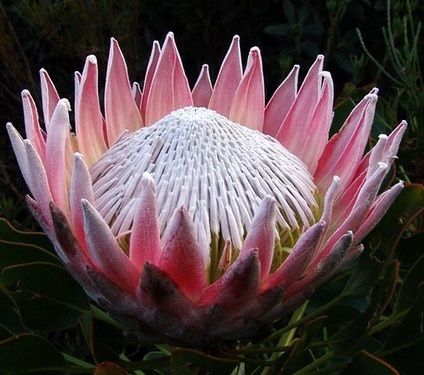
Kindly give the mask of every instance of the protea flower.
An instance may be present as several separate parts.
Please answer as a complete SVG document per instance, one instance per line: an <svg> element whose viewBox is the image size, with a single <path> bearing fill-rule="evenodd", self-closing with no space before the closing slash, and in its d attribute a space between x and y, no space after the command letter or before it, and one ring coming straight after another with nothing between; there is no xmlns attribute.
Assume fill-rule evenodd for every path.
<svg viewBox="0 0 424 375"><path fill-rule="evenodd" d="M30 209L54 244L58 254L70 272L101 307L122 318L173 342L197 345L250 336L294 309L311 295L316 287L344 267L362 252L361 240L376 225L403 187L402 181L380 194L380 187L396 154L407 123L403 122L388 136L381 134L376 145L364 155L377 100L377 89L373 89L352 111L339 133L328 139L333 113L333 86L330 73L323 71L323 56L318 56L298 90L297 81L299 67L295 66L265 106L264 84L260 49L252 47L243 71L238 36L234 37L213 87L205 64L194 87L190 88L171 32L162 46L154 42L142 90L136 82L131 88L124 58L116 40L112 38L104 94L104 113L99 104L96 57L88 56L82 74L75 73L74 134L70 128L69 101L60 98L46 71L40 70L45 129L40 127L36 106L28 90L22 93L26 133L26 140L8 123L11 141L23 175L33 197L27 198Z"/></svg>

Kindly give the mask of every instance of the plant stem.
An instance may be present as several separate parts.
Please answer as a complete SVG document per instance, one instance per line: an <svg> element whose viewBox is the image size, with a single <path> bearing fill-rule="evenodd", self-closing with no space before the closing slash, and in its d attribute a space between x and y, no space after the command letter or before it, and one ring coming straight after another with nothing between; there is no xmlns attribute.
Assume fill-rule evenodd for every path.
<svg viewBox="0 0 424 375"><path fill-rule="evenodd" d="M310 370L314 369L320 365L324 363L328 360L334 357L334 353L332 352L328 352L316 360L299 370L292 375L304 375L310 372Z"/></svg>
<svg viewBox="0 0 424 375"><path fill-rule="evenodd" d="M111 317L106 313L95 306L91 304L91 312L93 313L93 317L97 319L107 323L120 330L125 330L125 327Z"/></svg>
<svg viewBox="0 0 424 375"><path fill-rule="evenodd" d="M77 366L81 368L88 369L94 369L95 367L94 365L77 358L65 353L62 353L63 356L67 363Z"/></svg>
<svg viewBox="0 0 424 375"><path fill-rule="evenodd" d="M296 332L296 328L295 328L282 334L277 346L289 346ZM290 320L289 325L293 324L300 320L303 315L305 311L309 301L306 301L303 305L298 308L293 314ZM271 356L270 360L275 361L280 357L282 352L274 352ZM265 367L261 373L261 375L267 375L271 373L271 367Z"/></svg>
<svg viewBox="0 0 424 375"><path fill-rule="evenodd" d="M309 314L297 321L289 324L283 328L273 333L269 336L267 340L271 340L275 339L280 336L280 335L293 329L299 326L308 321L317 317L336 304L344 297L343 293L341 293L341 294L320 308Z"/></svg>

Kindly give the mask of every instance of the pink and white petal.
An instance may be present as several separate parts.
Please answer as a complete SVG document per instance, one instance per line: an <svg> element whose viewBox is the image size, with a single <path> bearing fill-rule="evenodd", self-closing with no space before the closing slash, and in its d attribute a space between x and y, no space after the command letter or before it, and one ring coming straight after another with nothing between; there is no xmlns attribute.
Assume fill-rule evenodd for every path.
<svg viewBox="0 0 424 375"><path fill-rule="evenodd" d="M142 93L141 88L138 82L133 82L131 92L132 90L132 95L136 104L136 105L141 111Z"/></svg>
<svg viewBox="0 0 424 375"><path fill-rule="evenodd" d="M298 80L299 65L295 65L285 79L276 90L266 106L264 114L264 125L262 131L264 134L268 134L275 137L290 109L296 97Z"/></svg>
<svg viewBox="0 0 424 375"><path fill-rule="evenodd" d="M226 273L223 274L220 279L213 283L205 290L198 303L199 306L217 306L224 310L231 310L237 308L241 308L253 300L257 296L260 280L260 273L261 275L259 256L256 249L251 249L233 263Z"/></svg>
<svg viewBox="0 0 424 375"><path fill-rule="evenodd" d="M76 133L79 151L83 154L88 166L93 165L98 158L105 152L107 148L103 133L103 124L104 120L101 112L98 91L98 74L97 61L95 56L92 55L87 57L78 91L78 95L76 99L75 114L75 119Z"/></svg>
<svg viewBox="0 0 424 375"><path fill-rule="evenodd" d="M326 190L330 183L333 176L338 175L341 179L341 193L349 185L362 158L371 128L374 115L377 98L375 94L371 93L366 96L353 110L340 131L332 137L326 146L322 155L319 161L317 169L314 175L315 180L321 190Z"/></svg>
<svg viewBox="0 0 424 375"><path fill-rule="evenodd" d="M342 270L350 266L354 260L362 254L364 250L364 246L362 243L351 248L345 256L341 262L337 269L337 271Z"/></svg>
<svg viewBox="0 0 424 375"><path fill-rule="evenodd" d="M153 124L174 110L188 106L192 106L193 104L191 93L187 78L184 71L180 56L175 43L174 36L169 32L164 43L148 96L146 111L145 116L147 125Z"/></svg>
<svg viewBox="0 0 424 375"><path fill-rule="evenodd" d="M24 89L21 94L23 106L24 114L25 130L26 136L31 142L33 146L39 154L42 161L45 162L45 139L40 127L37 109L34 101L29 91Z"/></svg>
<svg viewBox="0 0 424 375"><path fill-rule="evenodd" d="M133 223L130 241L129 256L130 260L136 268L141 272L143 265L147 262L157 264L159 260L161 250L160 235L158 219L158 214L156 198L156 187L155 182L151 176L145 173L141 180L142 187L140 196L138 200Z"/></svg>
<svg viewBox="0 0 424 375"><path fill-rule="evenodd" d="M6 127L12 146L16 158L23 177L28 187L30 187L31 183L31 179L25 145L22 137L11 123L6 123Z"/></svg>
<svg viewBox="0 0 424 375"><path fill-rule="evenodd" d="M236 34L233 39L228 51L224 59L217 77L209 104L209 108L225 116L229 115L234 95L242 78L242 68L240 46L240 38Z"/></svg>
<svg viewBox="0 0 424 375"><path fill-rule="evenodd" d="M405 131L406 131L407 125L406 121L402 121L389 135L388 137L384 135L380 135L379 137L388 138L385 142L383 153L379 161L377 157L373 157L374 170L378 166L378 162L382 162L386 163L390 166L397 154L399 146ZM355 178L368 168L368 176L370 173L370 158L372 153L376 153L378 150L374 150L378 144L364 156L361 161L359 165L355 174ZM380 149L377 153L381 154Z"/></svg>
<svg viewBox="0 0 424 375"><path fill-rule="evenodd" d="M109 146L113 145L119 136L127 129L130 131L135 131L143 126L139 110L132 96L127 67L124 57L116 40L111 37L111 42L109 56L106 79L105 92L105 116L107 128L107 140Z"/></svg>
<svg viewBox="0 0 424 375"><path fill-rule="evenodd" d="M50 77L45 69L41 69L40 72L41 89L42 97L43 111L45 127L48 131L50 120L60 98L54 85Z"/></svg>
<svg viewBox="0 0 424 375"><path fill-rule="evenodd" d="M82 78L82 76L80 72L76 71L74 73L74 103L75 117L77 117L77 102L80 94L79 94Z"/></svg>
<svg viewBox="0 0 424 375"><path fill-rule="evenodd" d="M106 277L118 285L126 291L134 294L139 281L140 275L118 244L108 225L96 210L87 200L83 199L82 201L84 221L84 225L86 241L92 262L100 271L104 273Z"/></svg>
<svg viewBox="0 0 424 375"><path fill-rule="evenodd" d="M88 167L85 162L82 155L78 153L75 153L70 185L70 207L73 231L82 249L87 253L87 248L85 239L84 222L83 211L81 201L85 199L94 205L94 196L92 186L92 182Z"/></svg>
<svg viewBox="0 0 424 375"><path fill-rule="evenodd" d="M319 98L320 83L321 79L319 74L322 70L324 57L322 55L318 55L316 60L309 70L300 88L295 100L276 135L276 139L279 140L282 145L295 154L301 145L303 145L307 132L308 127L303 125L310 123L313 113Z"/></svg>
<svg viewBox="0 0 424 375"><path fill-rule="evenodd" d="M264 119L265 96L264 87L264 82L261 56L259 48L255 47L250 50L248 63L243 77L234 95L230 111L228 118L233 121L253 129L261 131L263 127Z"/></svg>
<svg viewBox="0 0 424 375"><path fill-rule="evenodd" d="M324 197L324 204L323 211L321 217L321 221L323 221L330 224L333 216L333 211L335 202L335 198L340 185L340 178L337 176L333 176L333 180Z"/></svg>
<svg viewBox="0 0 424 375"><path fill-rule="evenodd" d="M320 221L309 228L305 233L301 235L287 258L279 268L273 273L269 277L266 281L262 289L268 290L268 289L282 285L286 286L300 279L315 254L318 245L326 227L326 222Z"/></svg>
<svg viewBox="0 0 424 375"><path fill-rule="evenodd" d="M53 199L60 209L68 216L69 212L68 194L67 185L69 178L70 171L66 169L66 144L69 139L70 133L70 125L69 114L70 106L67 99L61 99L58 104L51 118L49 130L47 134L46 151L46 161L45 166L49 184Z"/></svg>
<svg viewBox="0 0 424 375"><path fill-rule="evenodd" d="M274 252L275 242L275 235L276 231L275 227L276 213L276 201L270 197L266 197L260 204L256 210L247 235L240 252L240 256L244 256L250 249L257 249L261 268L261 280L267 277L270 271Z"/></svg>
<svg viewBox="0 0 424 375"><path fill-rule="evenodd" d="M317 262L315 262L307 268L305 277L294 283L288 284L284 299L288 301L299 293L303 293L306 291L312 291L323 282L333 275L351 248L353 243L353 233L350 231L339 237L328 253Z"/></svg>
<svg viewBox="0 0 424 375"><path fill-rule="evenodd" d="M152 82L159 60L161 51L160 46L158 41L154 41L153 44L151 53L146 71L142 92L143 94L141 105L141 114L143 122L146 124L146 118L145 118L147 103L150 92Z"/></svg>
<svg viewBox="0 0 424 375"><path fill-rule="evenodd" d="M315 262L319 261L325 257L340 237L349 230L355 233L363 222L377 194L383 180L388 170L387 164L381 163L376 172L365 182L359 192L356 200L351 212L347 217L345 221L338 226L316 258Z"/></svg>
<svg viewBox="0 0 424 375"><path fill-rule="evenodd" d="M355 241L360 241L377 225L404 187L404 183L401 181L379 196L373 204L367 216L364 221L360 226L355 234Z"/></svg>
<svg viewBox="0 0 424 375"><path fill-rule="evenodd" d="M366 169L361 174L354 179L349 186L338 199L335 205L334 210L334 220L331 221L331 228L336 228L345 220L352 210L356 202L359 192L366 180Z"/></svg>
<svg viewBox="0 0 424 375"><path fill-rule="evenodd" d="M388 137L387 154L388 159L392 159L397 155L400 143L406 130L408 125L406 121L403 120L389 135ZM391 160L388 161L391 162Z"/></svg>
<svg viewBox="0 0 424 375"><path fill-rule="evenodd" d="M163 247L159 262L159 267L166 272L179 287L183 293L193 300L197 299L206 286L205 260L203 256L203 252L198 245L189 213L183 207L176 210L171 220L163 237Z"/></svg>
<svg viewBox="0 0 424 375"><path fill-rule="evenodd" d="M194 106L199 107L203 107L207 108L213 91L209 73L209 68L207 64L203 64L201 71L192 92L193 102Z"/></svg>
<svg viewBox="0 0 424 375"><path fill-rule="evenodd" d="M28 162L28 175L30 182L28 186L35 200L39 206L50 229L52 225L50 210L50 202L53 200L45 168L38 154L31 144L29 140L24 140L24 144Z"/></svg>
<svg viewBox="0 0 424 375"><path fill-rule="evenodd" d="M313 175L317 167L319 158L320 158L327 143L330 129L333 117L333 109L334 91L333 82L330 73L326 72L321 72L320 74L323 78L323 82L319 100L312 116L310 123L308 124L306 142L301 143L297 148L298 152L296 154L306 165L311 173Z"/></svg>
<svg viewBox="0 0 424 375"><path fill-rule="evenodd" d="M372 175L378 167L380 162L387 162L385 155L385 151L387 147L388 139L387 135L383 134L379 134L379 139L375 146L370 150L367 169L366 178Z"/></svg>

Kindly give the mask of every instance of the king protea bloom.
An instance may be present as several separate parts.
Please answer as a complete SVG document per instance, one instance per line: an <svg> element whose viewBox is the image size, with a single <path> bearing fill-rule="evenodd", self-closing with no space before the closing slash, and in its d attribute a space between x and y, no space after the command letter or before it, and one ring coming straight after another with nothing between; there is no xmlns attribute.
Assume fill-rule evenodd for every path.
<svg viewBox="0 0 424 375"><path fill-rule="evenodd" d="M130 84L125 60L116 40L111 40L104 95L104 112L100 104L97 61L93 55L87 57L83 71L75 74L74 130L69 123L70 103L59 96L47 72L40 70L44 127L40 127L38 112L29 91L22 91L26 136L24 140L10 123L7 127L21 171L33 197L26 197L31 211L54 244L58 254L70 272L99 306L134 325L171 342L199 345L250 336L302 304L319 285L350 263L364 249L360 242L380 220L403 187L402 181L380 193L381 185L395 157L406 126L404 121L389 135L381 135L373 148L365 154L377 100L377 89L373 89L354 108L339 132L329 139L334 93L331 74L323 70L323 56L318 56L298 89L299 66L295 66L266 104L260 49L252 47L243 70L238 36L234 37L213 86L206 65L202 66L198 81L190 88L172 32L162 44L154 43L143 84Z"/></svg>

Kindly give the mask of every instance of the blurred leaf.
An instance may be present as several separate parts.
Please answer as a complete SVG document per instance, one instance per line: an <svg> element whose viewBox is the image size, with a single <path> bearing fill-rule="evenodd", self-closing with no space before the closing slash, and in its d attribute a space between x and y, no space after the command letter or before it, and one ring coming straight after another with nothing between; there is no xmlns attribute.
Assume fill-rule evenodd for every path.
<svg viewBox="0 0 424 375"><path fill-rule="evenodd" d="M354 359L350 365L341 373L344 375L356 374L377 375L400 375L400 373L393 367L382 359L377 357L366 351L361 351Z"/></svg>
<svg viewBox="0 0 424 375"><path fill-rule="evenodd" d="M290 26L287 24L279 24L275 25L272 25L265 28L265 32L269 34L269 35L278 36L284 36L289 34L290 30Z"/></svg>
<svg viewBox="0 0 424 375"><path fill-rule="evenodd" d="M26 242L6 242L0 239L0 281L9 289L8 296L13 299L20 317L27 327L37 330L56 330L68 328L78 323L83 314L90 309L86 294L63 267L55 256L40 246L32 245L32 241L41 245L46 244L51 247L45 237L37 233L26 232L20 232L11 227L4 221L0 221L1 235L13 240Z"/></svg>
<svg viewBox="0 0 424 375"><path fill-rule="evenodd" d="M361 341L365 339L367 331L370 325L370 321L374 313L374 307L370 306L364 313L360 315L355 319L347 323L338 330L331 338L332 345L331 346L333 350L336 354L342 354L349 353L360 347Z"/></svg>
<svg viewBox="0 0 424 375"><path fill-rule="evenodd" d="M405 186L405 187L396 200L392 205L383 219L370 235L370 243L375 248L382 252L389 258L392 256L401 237L404 232L409 226L414 219L424 211L424 186L419 184L410 184Z"/></svg>
<svg viewBox="0 0 424 375"><path fill-rule="evenodd" d="M24 327L14 304L10 298L4 293L0 293L0 341L9 337L12 335L17 335L17 334L26 332L27 329Z"/></svg>
<svg viewBox="0 0 424 375"><path fill-rule="evenodd" d="M287 18L288 22L290 25L294 25L296 22L295 12L295 8L293 4L290 0L284 0L283 3L283 5L284 13Z"/></svg>
<svg viewBox="0 0 424 375"><path fill-rule="evenodd" d="M89 303L86 294L82 289L62 267L50 264L32 262L34 263L20 264L3 269L0 280L8 284L17 283L17 289L9 294L14 301L19 311L20 316L27 327L38 330L55 330L68 328L78 323L83 314L89 310Z"/></svg>
<svg viewBox="0 0 424 375"><path fill-rule="evenodd" d="M55 254L54 249L50 241L44 233L38 232L27 232L21 231L15 228L4 218L0 218L0 240L25 244L34 246L47 251L52 254ZM56 255L53 257L57 259Z"/></svg>
<svg viewBox="0 0 424 375"><path fill-rule="evenodd" d="M396 352L396 351L412 346L416 343L424 340L424 283L417 285L418 293L408 313L403 319L400 324L398 324L386 342L383 348L383 353L387 354Z"/></svg>
<svg viewBox="0 0 424 375"><path fill-rule="evenodd" d="M417 287L419 284L424 282L424 253L412 267L409 271L404 279L401 287L399 293L395 306L394 311L401 311L409 308L412 304L419 290Z"/></svg>
<svg viewBox="0 0 424 375"><path fill-rule="evenodd" d="M113 361L119 361L120 355L123 352L125 344L123 334L122 332L108 324L94 318L91 323L90 340L90 347L91 353L97 364L98 363Z"/></svg>
<svg viewBox="0 0 424 375"><path fill-rule="evenodd" d="M8 267L34 262L41 262L59 266L60 262L57 257L43 247L37 246L38 234L25 236L25 242L21 242L6 240L2 237L2 233L0 233L0 271Z"/></svg>
<svg viewBox="0 0 424 375"><path fill-rule="evenodd" d="M27 372L43 374L49 374L55 370L61 373L67 373L64 370L65 362L63 356L50 344L45 340L38 336L31 334L23 334L18 336L10 337L0 342L0 371L3 373L25 373Z"/></svg>
<svg viewBox="0 0 424 375"><path fill-rule="evenodd" d="M342 293L343 295L348 296L359 296L370 291L370 286L374 284L378 280L378 276L383 268L383 264L375 259L366 254L362 255L359 260L359 261L353 271Z"/></svg>

